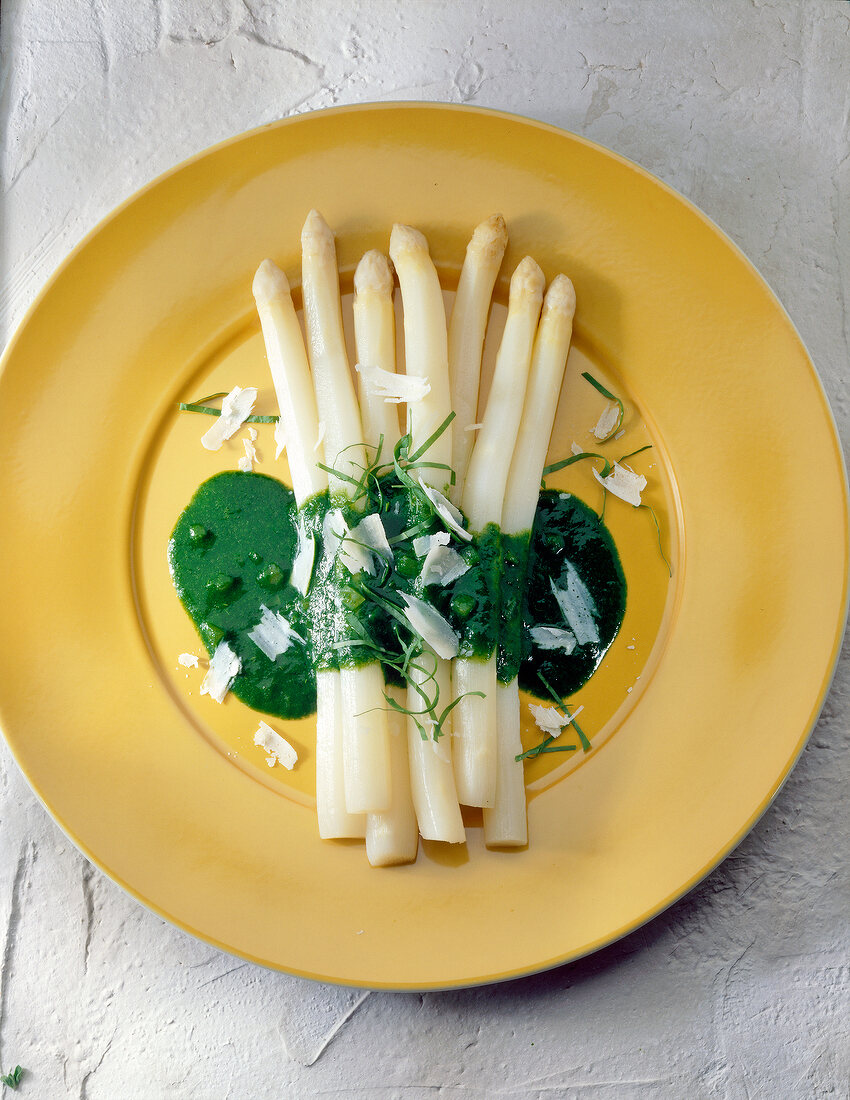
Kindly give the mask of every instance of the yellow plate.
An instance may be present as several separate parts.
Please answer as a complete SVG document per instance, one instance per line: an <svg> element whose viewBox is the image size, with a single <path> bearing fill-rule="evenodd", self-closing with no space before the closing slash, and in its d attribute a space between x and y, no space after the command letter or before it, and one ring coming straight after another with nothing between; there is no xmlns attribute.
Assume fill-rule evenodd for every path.
<svg viewBox="0 0 850 1100"><path fill-rule="evenodd" d="M847 486L831 416L811 363L788 317L744 256L692 206L634 165L573 135L508 115L437 105L385 105L341 109L292 119L227 142L168 173L115 212L72 254L41 295L7 351L0 380L0 544L3 730L24 773L61 826L98 865L146 905L192 933L252 960L306 976L373 987L435 988L506 978L576 958L632 930L690 888L740 840L776 794L806 740L827 692L846 614ZM271 254L297 278L299 226L311 205L319 207L337 232L344 280L365 248L386 246L390 224L401 219L423 228L448 287L456 276L471 226L500 209L511 229L509 264L530 251L550 276L563 269L574 278L579 302L571 379L562 398L553 458L587 436L602 405L576 374L586 362L630 398L627 444L653 440L654 450L639 456L675 572L669 584L648 514L609 501L608 512L628 575L631 618L581 700L594 751L558 770L533 772L529 849L514 853L487 852L473 823L466 850L450 859L428 844L413 867L374 872L356 843L321 844L311 807L309 729L295 732L305 760L290 779L269 772L251 741L257 717L232 698L223 708L198 695L199 675L176 669L176 655L199 645L168 584L164 542L177 513L202 478L237 463L236 444L211 457L200 448L201 418L175 414L175 401L238 385L259 385L263 403L273 405L249 288L258 261ZM588 473L571 468L569 486L595 506L600 494ZM269 431L260 436L261 470L274 471Z"/></svg>

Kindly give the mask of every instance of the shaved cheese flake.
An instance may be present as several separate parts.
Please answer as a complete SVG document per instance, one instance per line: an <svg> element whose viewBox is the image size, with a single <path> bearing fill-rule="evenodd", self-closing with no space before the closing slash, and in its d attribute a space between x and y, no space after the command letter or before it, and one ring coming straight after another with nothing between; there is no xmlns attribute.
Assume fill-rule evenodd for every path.
<svg viewBox="0 0 850 1100"><path fill-rule="evenodd" d="M596 469L593 470L594 477L605 489L626 502L636 507L641 505L641 493L646 488L647 482L646 478L633 472L614 462L612 473L605 477L601 477Z"/></svg>
<svg viewBox="0 0 850 1100"><path fill-rule="evenodd" d="M190 653L181 653L178 657L178 663L182 666L188 668L199 668L199 661L198 657Z"/></svg>
<svg viewBox="0 0 850 1100"><path fill-rule="evenodd" d="M339 509L333 509L326 514L323 525L323 537L326 550L331 557L338 557L342 564L353 574L363 571L372 573L372 555L369 550L357 544L352 538L352 532Z"/></svg>
<svg viewBox="0 0 850 1100"><path fill-rule="evenodd" d="M258 437L258 433L257 429L249 426L247 430L249 438L251 442L255 442Z"/></svg>
<svg viewBox="0 0 850 1100"><path fill-rule="evenodd" d="M423 558L436 546L442 545L447 546L450 541L450 534L447 532L439 532L415 538L412 544L415 555L419 558Z"/></svg>
<svg viewBox="0 0 850 1100"><path fill-rule="evenodd" d="M278 655L287 651L295 640L304 644L304 640L291 626L289 622L280 612L272 611L265 605L261 605L261 619L247 635L272 662Z"/></svg>
<svg viewBox="0 0 850 1100"><path fill-rule="evenodd" d="M589 591L573 565L567 561L567 589L560 589L555 585L554 580L550 577L550 587L567 624L574 635L578 644L598 643L600 639L595 619L598 613L596 605Z"/></svg>
<svg viewBox="0 0 850 1100"><path fill-rule="evenodd" d="M614 428L616 424L620 414L619 406L612 403L607 406L600 416L596 426L592 429L592 433L597 440L604 441Z"/></svg>
<svg viewBox="0 0 850 1100"><path fill-rule="evenodd" d="M210 661L208 670L200 688L200 694L207 694L218 703L222 703L241 668L241 662L239 658L230 647L226 641L222 641L217 646Z"/></svg>
<svg viewBox="0 0 850 1100"><path fill-rule="evenodd" d="M457 655L459 646L459 638L446 619L429 604L405 593L400 593L406 605L404 614L414 631L422 637L432 648L437 655L445 659L450 659Z"/></svg>
<svg viewBox="0 0 850 1100"><path fill-rule="evenodd" d="M457 551L444 545L436 544L428 552L425 558L420 576L422 583L426 586L433 584L438 584L445 586L452 583L468 571L469 567Z"/></svg>
<svg viewBox="0 0 850 1100"><path fill-rule="evenodd" d="M221 414L201 439L202 445L207 449L213 451L220 449L224 441L230 438L242 425L251 413L257 398L257 389L252 387L241 389L237 386L223 398Z"/></svg>
<svg viewBox="0 0 850 1100"><path fill-rule="evenodd" d="M307 534L301 523L297 526L298 542L290 576L290 584L303 596L307 595L311 584L315 560L316 541L314 536Z"/></svg>
<svg viewBox="0 0 850 1100"><path fill-rule="evenodd" d="M461 538L467 541L472 541L472 535L462 525L463 515L442 493L425 483L420 476L419 483L423 491L448 529Z"/></svg>
<svg viewBox="0 0 850 1100"><path fill-rule="evenodd" d="M563 729L572 722L583 711L584 707L580 706L569 717L553 706L548 706L529 704L529 709L533 716L536 724L546 735L555 739L560 736Z"/></svg>
<svg viewBox="0 0 850 1100"><path fill-rule="evenodd" d="M478 423L467 425L463 430L469 432L480 430L483 426L483 421Z"/></svg>
<svg viewBox="0 0 850 1100"><path fill-rule="evenodd" d="M390 372L378 367L357 363L354 368L360 373L367 394L381 398L387 403L404 403L411 404L422 400L432 390L428 378Z"/></svg>
<svg viewBox="0 0 850 1100"><path fill-rule="evenodd" d="M282 418L275 423L274 434L274 438L276 446L275 456L275 460L279 459L280 455L286 446L286 440L284 424Z"/></svg>
<svg viewBox="0 0 850 1100"><path fill-rule="evenodd" d="M363 544L372 552L369 566L367 570L372 576L378 572L379 565L386 562L393 564L394 556L386 535L382 520L378 514L372 513L364 517L351 531L351 537L356 541ZM376 563L375 558L379 559Z"/></svg>
<svg viewBox="0 0 850 1100"><path fill-rule="evenodd" d="M571 631L565 628L553 626L537 626L530 629L531 639L538 648L544 650L561 650L566 654L572 653L576 645L576 637Z"/></svg>
<svg viewBox="0 0 850 1100"><path fill-rule="evenodd" d="M238 466L241 471L246 472L252 472L254 459L256 461L257 453L252 442L243 438L243 445L245 452L245 456L239 460Z"/></svg>
<svg viewBox="0 0 850 1100"><path fill-rule="evenodd" d="M577 442L573 441L571 445L571 450L573 455L576 456L584 453L584 450Z"/></svg>
<svg viewBox="0 0 850 1100"><path fill-rule="evenodd" d="M267 754L266 764L272 769L277 762L290 771L298 759L296 751L293 746L267 724L261 720L253 738L253 743L264 750Z"/></svg>

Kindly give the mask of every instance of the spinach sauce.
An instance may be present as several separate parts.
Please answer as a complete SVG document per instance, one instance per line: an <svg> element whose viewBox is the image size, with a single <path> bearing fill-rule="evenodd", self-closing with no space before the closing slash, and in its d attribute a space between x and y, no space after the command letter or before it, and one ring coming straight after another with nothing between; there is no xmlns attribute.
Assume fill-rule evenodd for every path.
<svg viewBox="0 0 850 1100"><path fill-rule="evenodd" d="M209 654L225 639L242 662L230 691L253 709L290 720L315 712L315 669L354 665L374 659L378 650L394 653L414 636L386 607L400 608L399 593L406 592L432 604L459 635L459 655L486 658L498 647L499 679L507 683L518 673L522 689L547 699L540 672L561 696L568 696L589 678L619 630L625 607L625 580L613 540L594 512L571 494L542 491L532 532L506 537L492 524L469 542L451 539L469 569L452 584L424 586L419 578L423 562L413 551L413 538L444 529L422 499L393 483L391 475L381 479L378 494L382 522L393 550L393 564L379 562L376 576L352 577L342 563L322 553L323 527L329 508L339 508L351 528L362 518L350 505L321 493L298 511L291 490L267 475L235 471L218 474L202 484L178 520L168 545L169 566L176 589ZM565 625L551 582L566 589L570 568L576 570L592 601L599 640L564 651L541 649L532 639L531 628L541 624ZM296 642L272 662L247 636L261 618L261 606L281 613L306 644ZM305 598L288 582L299 543L299 538L313 538L317 547L311 585ZM386 681L400 683L398 671L384 664Z"/></svg>

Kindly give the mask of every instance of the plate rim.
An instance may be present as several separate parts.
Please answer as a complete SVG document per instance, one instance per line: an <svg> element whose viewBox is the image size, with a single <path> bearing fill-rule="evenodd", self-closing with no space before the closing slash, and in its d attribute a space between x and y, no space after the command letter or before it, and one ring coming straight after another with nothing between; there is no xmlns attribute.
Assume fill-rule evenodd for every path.
<svg viewBox="0 0 850 1100"><path fill-rule="evenodd" d="M850 493L847 464L833 410L821 379L799 330L769 281L735 241L712 218L686 196L635 161L599 143L557 125L500 109L439 101L393 100L350 104L301 113L268 122L230 136L184 158L139 187L106 213L71 249L50 274L20 318L0 356L0 381L23 333L60 276L101 232L140 198L190 166L223 149L264 133L306 123L318 116L403 110L445 112L498 118L572 140L631 169L677 200L716 234L766 290L800 344L810 379L823 407L840 473L843 504L844 572L842 602L829 659L807 721L783 769L754 811L728 842L682 886L621 927L582 946L529 967L524 965L508 972L502 970L479 978L426 984L398 981L368 983L368 988L395 991L443 990L481 986L534 975L581 959L620 940L659 916L705 880L742 842L769 809L782 790L812 734L837 673L850 606ZM74 847L144 908L186 933L235 957L246 959L264 968L341 986L363 988L363 981L309 972L260 959L199 931L145 897L92 854L45 801L2 728L4 704L0 694L0 729L12 756L34 795Z"/></svg>

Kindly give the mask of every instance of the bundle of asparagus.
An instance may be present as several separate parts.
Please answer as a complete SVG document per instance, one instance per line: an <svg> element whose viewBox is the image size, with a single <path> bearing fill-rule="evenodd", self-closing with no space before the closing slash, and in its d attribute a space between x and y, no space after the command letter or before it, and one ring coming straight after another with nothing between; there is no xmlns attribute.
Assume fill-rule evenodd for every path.
<svg viewBox="0 0 850 1100"><path fill-rule="evenodd" d="M394 455L394 467L446 526L441 543L484 535L489 530L517 533L530 530L569 347L575 299L571 281L559 274L544 297L544 275L531 257L523 259L512 276L507 319L489 395L476 438L471 430L477 413L483 344L494 285L508 241L504 220L496 215L476 227L468 247L449 328L438 275L423 235L409 226L393 226L389 250L401 290L404 315L405 376L396 376L392 270L386 257L372 250L362 258L355 275L354 317L360 391L358 403L345 350L334 237L321 215L312 210L302 231L302 280L309 363L285 274L268 259L260 265L253 286L280 411L297 507L326 490L353 510L363 509L364 472L377 467L381 455ZM461 844L466 839L459 805L484 807L485 842L491 846L522 846L527 838L517 682L497 684L495 648L490 656L461 655L450 631L425 629L427 607L407 596L401 609L415 639L402 664L406 689L385 685L379 659L317 670L317 805L320 837L364 837L372 865L409 862L416 858L418 838ZM344 544L359 542L344 520L329 530L325 519L324 553L337 557L332 568L355 570ZM407 403L407 435L401 436L397 401ZM368 543L380 557L385 539L383 527ZM342 616L336 624L340 650L346 646Z"/></svg>

